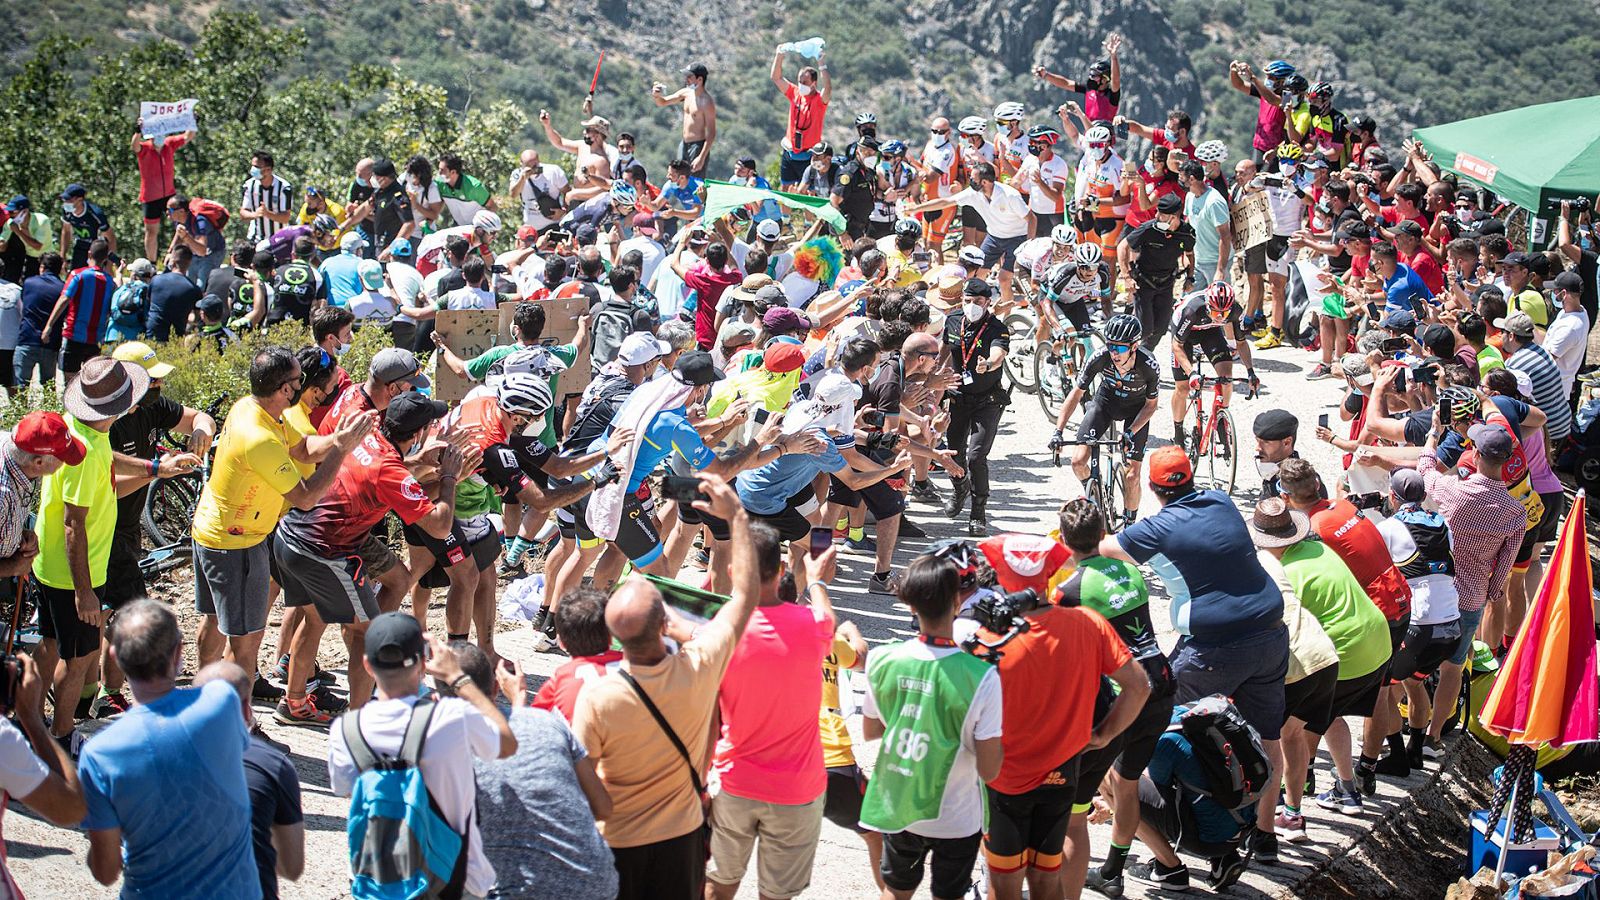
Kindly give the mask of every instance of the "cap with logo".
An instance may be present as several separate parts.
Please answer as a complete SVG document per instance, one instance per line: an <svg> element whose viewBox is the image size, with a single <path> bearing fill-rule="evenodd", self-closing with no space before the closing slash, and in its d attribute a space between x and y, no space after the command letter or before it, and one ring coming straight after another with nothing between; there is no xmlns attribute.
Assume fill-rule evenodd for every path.
<svg viewBox="0 0 1600 900"><path fill-rule="evenodd" d="M118 345L111 354L114 359L137 364L143 367L151 378L165 378L173 372L175 367L169 363L159 361L155 351L148 344L138 341L129 341Z"/></svg>
<svg viewBox="0 0 1600 900"><path fill-rule="evenodd" d="M1517 312L1504 317L1496 318L1492 324L1497 328L1517 336L1527 338L1533 337L1535 333L1535 325L1533 320L1527 313Z"/></svg>
<svg viewBox="0 0 1600 900"><path fill-rule="evenodd" d="M387 385L403 381L407 381L419 389L427 389L432 386L430 379L422 373L419 360L412 352L404 349L391 347L379 351L373 357L370 364L370 374L381 383Z"/></svg>
<svg viewBox="0 0 1600 900"><path fill-rule="evenodd" d="M417 392L407 391L392 399L384 411L385 422L396 433L410 433L419 431L448 414L449 406Z"/></svg>
<svg viewBox="0 0 1600 900"><path fill-rule="evenodd" d="M694 350L682 354L673 368L680 381L693 386L703 386L712 384L725 378L724 373L716 367L710 354L704 351Z"/></svg>
<svg viewBox="0 0 1600 900"><path fill-rule="evenodd" d="M38 456L51 456L68 465L77 465L83 461L87 451L86 444L72 433L64 418L57 412L33 411L22 417L12 431L12 440L18 448Z"/></svg>

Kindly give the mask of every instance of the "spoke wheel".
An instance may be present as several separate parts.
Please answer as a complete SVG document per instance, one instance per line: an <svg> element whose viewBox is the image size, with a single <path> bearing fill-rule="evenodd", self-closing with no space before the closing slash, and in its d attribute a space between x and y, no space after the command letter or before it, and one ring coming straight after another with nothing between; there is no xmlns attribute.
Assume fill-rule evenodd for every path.
<svg viewBox="0 0 1600 900"><path fill-rule="evenodd" d="M1208 445L1205 449L1205 469L1209 487L1231 494L1236 481L1238 455L1233 422L1230 412L1224 408L1214 412L1213 428Z"/></svg>
<svg viewBox="0 0 1600 900"><path fill-rule="evenodd" d="M1015 389L1028 393L1034 393L1038 388L1035 366L1035 358L1040 349L1035 347L1037 323L1031 314L1016 312L1008 316L1005 321L1009 336L1010 346L1003 363L1006 376Z"/></svg>
<svg viewBox="0 0 1600 900"><path fill-rule="evenodd" d="M155 546L164 546L180 542L190 529L202 486L200 476L196 474L184 474L169 479L159 480L151 484L141 520L145 534Z"/></svg>

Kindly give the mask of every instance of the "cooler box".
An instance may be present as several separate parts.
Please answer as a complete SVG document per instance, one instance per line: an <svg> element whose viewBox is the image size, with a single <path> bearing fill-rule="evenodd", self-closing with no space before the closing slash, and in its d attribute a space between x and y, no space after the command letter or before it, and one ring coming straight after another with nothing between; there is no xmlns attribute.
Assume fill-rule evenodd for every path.
<svg viewBox="0 0 1600 900"><path fill-rule="evenodd" d="M1536 817L1534 822L1534 835L1531 841L1510 845L1504 872L1525 876L1532 870L1542 870L1546 867L1548 851L1559 849L1558 833ZM1486 835L1489 819L1489 812L1480 810L1472 813L1470 821L1472 832L1468 871L1475 872L1484 866L1494 870L1498 862L1506 825L1504 819L1496 826L1492 835Z"/></svg>

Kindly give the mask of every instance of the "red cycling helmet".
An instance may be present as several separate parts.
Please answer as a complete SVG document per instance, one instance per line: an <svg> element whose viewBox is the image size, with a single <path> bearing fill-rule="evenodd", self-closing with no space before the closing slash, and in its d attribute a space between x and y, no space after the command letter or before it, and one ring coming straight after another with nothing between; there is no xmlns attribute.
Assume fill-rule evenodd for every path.
<svg viewBox="0 0 1600 900"><path fill-rule="evenodd" d="M1231 284L1224 280L1218 280L1209 285L1206 289L1206 298L1208 309L1219 312L1228 312L1234 307L1236 300L1235 292Z"/></svg>

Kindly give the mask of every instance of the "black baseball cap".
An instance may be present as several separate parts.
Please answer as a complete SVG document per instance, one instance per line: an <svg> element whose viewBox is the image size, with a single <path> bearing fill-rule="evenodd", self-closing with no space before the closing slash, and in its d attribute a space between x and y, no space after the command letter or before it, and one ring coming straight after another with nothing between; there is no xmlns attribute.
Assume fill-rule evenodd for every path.
<svg viewBox="0 0 1600 900"><path fill-rule="evenodd" d="M757 165L754 157L749 155L740 156L736 161L736 165L752 169L756 169Z"/></svg>
<svg viewBox="0 0 1600 900"><path fill-rule="evenodd" d="M404 434L419 431L447 414L450 408L445 404L414 391L406 391L391 400L385 411L384 419L393 431Z"/></svg>
<svg viewBox="0 0 1600 900"><path fill-rule="evenodd" d="M977 297L982 297L987 298L992 296L992 290L988 282L982 279L976 278L972 278L967 280L963 286L962 291L963 295Z"/></svg>
<svg viewBox="0 0 1600 900"><path fill-rule="evenodd" d="M710 385L727 377L716 367L710 353L694 349L681 355L674 366L674 370L680 381L693 386Z"/></svg>
<svg viewBox="0 0 1600 900"><path fill-rule="evenodd" d="M385 158L375 162L372 170L374 177L397 178L397 171L393 161Z"/></svg>
<svg viewBox="0 0 1600 900"><path fill-rule="evenodd" d="M1513 251L1504 257L1502 261L1503 265L1510 266L1516 266L1524 268L1532 269L1532 258L1527 254L1520 251Z"/></svg>
<svg viewBox="0 0 1600 900"><path fill-rule="evenodd" d="M1412 237L1419 238L1423 236L1423 230L1420 224L1414 220L1407 219L1397 223L1394 227L1394 231L1407 234Z"/></svg>
<svg viewBox="0 0 1600 900"><path fill-rule="evenodd" d="M1553 279L1552 287L1556 290L1569 291L1575 293L1581 292L1583 285L1582 277L1575 271L1564 271Z"/></svg>
<svg viewBox="0 0 1600 900"><path fill-rule="evenodd" d="M1168 193L1159 198L1156 208L1158 213L1165 214L1182 213L1184 202L1183 198L1175 194Z"/></svg>
<svg viewBox="0 0 1600 900"><path fill-rule="evenodd" d="M703 63L697 62L687 66L683 70L684 74L692 75L704 79L708 77L709 72L707 66Z"/></svg>
<svg viewBox="0 0 1600 900"><path fill-rule="evenodd" d="M387 612L373 618L369 624L365 636L365 657L374 668L387 669L401 669L413 667L424 659L426 646L420 624L410 615L398 612Z"/></svg>

